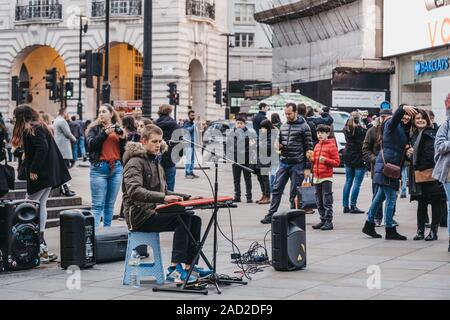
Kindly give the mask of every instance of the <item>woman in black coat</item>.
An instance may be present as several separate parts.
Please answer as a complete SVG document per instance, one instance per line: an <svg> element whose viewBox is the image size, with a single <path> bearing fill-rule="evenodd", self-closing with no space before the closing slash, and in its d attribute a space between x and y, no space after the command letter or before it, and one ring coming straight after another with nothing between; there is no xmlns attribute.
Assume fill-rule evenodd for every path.
<svg viewBox="0 0 450 320"><path fill-rule="evenodd" d="M361 187L366 171L366 165L363 159L363 154L362 149L367 130L362 124L361 115L357 112L353 112L344 129L344 132L346 140L346 146L343 152L343 160L345 165L346 181L343 192L343 201L344 213L363 214L364 212L357 207L357 202ZM349 200L351 192L351 203Z"/></svg>
<svg viewBox="0 0 450 320"><path fill-rule="evenodd" d="M418 201L417 218L417 224L418 230L414 240L422 240L429 241L438 240L437 233L440 221L442 199L445 199L445 191L442 184L434 180L432 176L435 163L434 157L435 151L434 147L437 131L434 127L426 111L420 110L413 120L412 127L411 148L406 152L411 161L409 185L411 197L411 201ZM432 220L430 233L425 239L424 235L428 204L432 206Z"/></svg>
<svg viewBox="0 0 450 320"><path fill-rule="evenodd" d="M46 203L52 189L59 187L72 179L65 164L64 160L48 127L40 118L38 113L33 109L25 104L16 108L14 112L14 116L16 120L12 141L15 148L23 148L25 156L25 162L28 199L40 202L40 209L41 263L48 263L56 260L57 256L48 252L47 246L44 238L44 234L47 218L47 212Z"/></svg>

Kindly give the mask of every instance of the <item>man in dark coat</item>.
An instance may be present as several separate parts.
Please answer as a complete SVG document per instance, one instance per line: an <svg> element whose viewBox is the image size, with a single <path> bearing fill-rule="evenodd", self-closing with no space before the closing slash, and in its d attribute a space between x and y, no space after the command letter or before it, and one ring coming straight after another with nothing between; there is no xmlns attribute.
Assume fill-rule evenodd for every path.
<svg viewBox="0 0 450 320"><path fill-rule="evenodd" d="M162 129L164 141L170 146L168 152L163 154L161 162L162 167L164 168L167 185L169 191L173 192L175 188L176 166L173 162L171 157L173 148L173 145L169 142L172 140L172 136L175 130L179 129L177 122L170 116L173 110L171 105L161 105L158 112L159 117L156 121L156 125Z"/></svg>
<svg viewBox="0 0 450 320"><path fill-rule="evenodd" d="M310 128L303 117L298 117L297 105L289 102L285 108L287 123L282 125L280 131L279 144L281 151L280 164L273 190L271 206L267 215L261 222L263 224L271 224L273 214L277 212L280 205L282 196L286 185L289 179L291 180L290 198L291 208L295 209L295 199L297 195L297 188L303 184L305 169L308 169L308 159L312 158L314 148Z"/></svg>
<svg viewBox="0 0 450 320"><path fill-rule="evenodd" d="M268 104L262 103L259 106L259 113L255 115L254 119L253 120L253 128L255 131L258 137L259 137L261 128L261 123L265 120L267 119Z"/></svg>

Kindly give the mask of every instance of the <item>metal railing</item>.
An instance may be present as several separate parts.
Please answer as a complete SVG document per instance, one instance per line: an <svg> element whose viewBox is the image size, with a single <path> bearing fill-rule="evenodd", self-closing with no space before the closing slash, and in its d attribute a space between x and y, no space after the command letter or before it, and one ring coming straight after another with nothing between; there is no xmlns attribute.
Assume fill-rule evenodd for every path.
<svg viewBox="0 0 450 320"><path fill-rule="evenodd" d="M111 0L111 17L127 17L142 16L142 0ZM105 1L92 1L92 17L94 18L105 17L105 10L106 6Z"/></svg>
<svg viewBox="0 0 450 320"><path fill-rule="evenodd" d="M186 15L196 16L201 17L208 18L214 20L215 20L215 2L211 3L205 0L187 0L186 3Z"/></svg>
<svg viewBox="0 0 450 320"><path fill-rule="evenodd" d="M41 20L62 20L62 4L56 3L54 4L42 4L22 5L24 6L17 5L15 13L15 20L18 22L32 21Z"/></svg>

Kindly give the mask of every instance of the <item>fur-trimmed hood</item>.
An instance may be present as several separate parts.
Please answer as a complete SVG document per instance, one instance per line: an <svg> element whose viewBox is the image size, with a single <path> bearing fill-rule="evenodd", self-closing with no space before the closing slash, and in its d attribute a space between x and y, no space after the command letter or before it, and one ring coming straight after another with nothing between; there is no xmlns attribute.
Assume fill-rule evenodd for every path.
<svg viewBox="0 0 450 320"><path fill-rule="evenodd" d="M135 157L139 157L144 158L147 156L147 152L141 143L130 142L126 144L125 150L125 154L124 154L123 158L124 166L131 158ZM161 155L167 152L168 148L167 144L164 140L161 146Z"/></svg>

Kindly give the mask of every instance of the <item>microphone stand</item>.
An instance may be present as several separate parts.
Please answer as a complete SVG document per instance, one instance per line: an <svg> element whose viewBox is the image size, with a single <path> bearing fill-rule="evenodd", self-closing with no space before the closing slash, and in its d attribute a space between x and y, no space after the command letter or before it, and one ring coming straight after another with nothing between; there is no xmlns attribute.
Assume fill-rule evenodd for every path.
<svg viewBox="0 0 450 320"><path fill-rule="evenodd" d="M213 272L210 279L216 287L218 294L222 294L219 285L220 284L236 284L247 285L248 283L243 281L229 280L221 279L217 272L217 254L218 232L218 213L219 209L218 198L219 189L218 178L218 166L219 158L226 161L238 166L244 170L254 174L254 170L240 164L226 157L225 154L221 156L217 155L217 153L205 147L183 137L182 136L181 141L184 141L186 144L189 143L191 147L193 144L194 159L201 165L197 158L195 154L195 146L210 153L214 158L215 175L214 190L214 208L213 213L214 229L213 236L214 240L213 245Z"/></svg>
<svg viewBox="0 0 450 320"><path fill-rule="evenodd" d="M219 205L218 200L219 189L218 178L218 160L219 156L214 152L203 146L182 137L181 137L179 141L173 141L173 143L179 143L183 141L191 146L194 146L194 159L196 158L195 151L195 146L212 154L215 159L215 172L214 195L214 199L213 214L206 229L205 233L200 242L196 241L180 217L179 221L188 233L190 238L197 246L197 254L189 270L185 280L180 288L155 287L152 291L156 292L161 291L165 292L188 293L208 294L208 290L204 289L200 282L193 285L187 285L196 263L201 256L205 261L208 267L212 269L212 274L206 279L207 283L211 283L215 285L218 294L222 293L219 285L223 284L228 285L234 284L245 285L249 284L241 279L233 279L229 278L225 279L220 277L217 272L217 258L218 228L218 212L220 208L225 208L224 205ZM213 256L214 262L212 266L211 265L203 253L202 249L212 228L214 226L214 241ZM219 157L236 165L249 172L254 173L253 170L230 159L229 159L224 155ZM230 209L230 205L225 206Z"/></svg>

